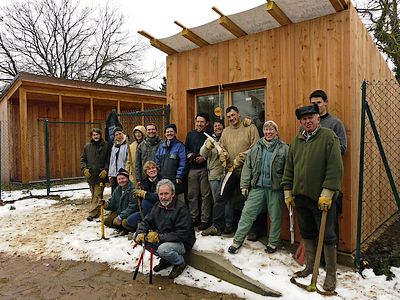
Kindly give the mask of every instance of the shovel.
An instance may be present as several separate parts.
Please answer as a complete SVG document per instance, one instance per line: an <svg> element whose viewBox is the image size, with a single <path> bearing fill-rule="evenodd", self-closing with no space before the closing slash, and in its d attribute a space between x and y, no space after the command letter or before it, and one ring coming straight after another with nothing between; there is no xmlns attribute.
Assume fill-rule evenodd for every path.
<svg viewBox="0 0 400 300"><path fill-rule="evenodd" d="M308 286L297 282L294 277L291 278L290 282L297 285L297 286L306 290L309 292L317 292L322 295L329 296L337 295L337 291L323 291L319 290L316 284L317 282L318 274L323 244L325 231L327 215L327 211L328 209L326 205L324 205L322 211L321 223L320 226L318 243L317 248L316 255L314 263L312 277L311 282Z"/></svg>

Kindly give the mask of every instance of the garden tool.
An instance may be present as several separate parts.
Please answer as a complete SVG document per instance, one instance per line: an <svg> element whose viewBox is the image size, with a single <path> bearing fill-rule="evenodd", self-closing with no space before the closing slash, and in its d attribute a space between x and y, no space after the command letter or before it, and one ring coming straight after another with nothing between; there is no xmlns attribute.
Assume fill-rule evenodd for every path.
<svg viewBox="0 0 400 300"><path fill-rule="evenodd" d="M221 155L222 150L221 146L219 144L213 137L208 134L209 133L204 132L204 135L211 140L211 141L214 145L219 155L220 153Z"/></svg>
<svg viewBox="0 0 400 300"><path fill-rule="evenodd" d="M316 255L315 259L314 264L311 282L309 285L302 284L296 281L295 277L292 277L290 281L297 286L306 290L309 292L317 292L322 295L329 296L337 295L337 291L325 291L319 290L316 284L317 282L318 272L323 245L326 224L327 214L328 207L324 204L322 211L321 223L320 225L319 236Z"/></svg>
<svg viewBox="0 0 400 300"><path fill-rule="evenodd" d="M289 214L290 226L290 230L291 244L295 243L294 242L294 222L293 207L294 206L290 205Z"/></svg>

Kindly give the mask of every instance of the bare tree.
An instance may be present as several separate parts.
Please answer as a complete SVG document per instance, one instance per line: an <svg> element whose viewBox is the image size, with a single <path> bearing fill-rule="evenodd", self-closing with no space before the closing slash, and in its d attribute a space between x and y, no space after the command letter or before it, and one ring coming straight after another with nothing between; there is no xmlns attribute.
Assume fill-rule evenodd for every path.
<svg viewBox="0 0 400 300"><path fill-rule="evenodd" d="M399 0L370 0L365 2L365 4L358 3L357 10L363 17L369 31L372 32L378 47L389 59L393 64L397 80L400 82L400 19Z"/></svg>
<svg viewBox="0 0 400 300"><path fill-rule="evenodd" d="M81 7L78 0L30 0L26 2L16 2L0 9L0 83L9 83L15 75L22 71L62 78L75 79L93 82L116 84L130 86L145 86L148 81L159 76L162 68L155 67L151 72L143 70L142 63L144 52L148 46L133 37L128 31L124 30L124 17L115 9L108 5L98 8Z"/></svg>

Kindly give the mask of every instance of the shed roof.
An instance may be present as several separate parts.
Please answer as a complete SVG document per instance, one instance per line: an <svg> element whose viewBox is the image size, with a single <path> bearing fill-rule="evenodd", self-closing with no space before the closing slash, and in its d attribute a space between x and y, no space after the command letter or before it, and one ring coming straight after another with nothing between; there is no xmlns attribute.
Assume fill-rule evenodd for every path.
<svg viewBox="0 0 400 300"><path fill-rule="evenodd" d="M233 39L245 35L257 33L292 23L297 23L308 20L327 15L346 9L348 4L348 0L303 0L299 1L291 0L278 0L272 1L268 0L267 3L245 11L226 16L215 7L212 8L220 15L220 18L200 26L188 28L176 21L174 22L183 29L181 32L166 38L156 39L144 31L139 31L139 33L150 39L151 44L155 47L168 54L173 54L190 50L211 44L214 44Z"/></svg>
<svg viewBox="0 0 400 300"><path fill-rule="evenodd" d="M60 87L60 86L71 89L87 90L88 91L93 90L107 92L112 92L156 97L165 98L165 92L147 89L113 85L97 83L75 80L60 78L34 74L25 72L20 72L6 88L0 96L0 102L5 98L11 97L10 93L14 93L19 86L23 84L40 84L48 86L55 86Z"/></svg>

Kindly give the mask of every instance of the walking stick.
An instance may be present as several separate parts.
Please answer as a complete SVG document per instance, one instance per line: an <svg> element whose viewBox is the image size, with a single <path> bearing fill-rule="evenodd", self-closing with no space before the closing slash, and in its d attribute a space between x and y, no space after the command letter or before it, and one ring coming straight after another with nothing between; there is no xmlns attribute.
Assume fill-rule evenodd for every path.
<svg viewBox="0 0 400 300"><path fill-rule="evenodd" d="M100 207L101 226L101 239L103 240L107 240L109 239L105 237L105 233L104 216L104 206L103 202L104 204L103 200L102 203ZM100 183L100 187L102 190L103 186L103 182Z"/></svg>
<svg viewBox="0 0 400 300"><path fill-rule="evenodd" d="M152 278L153 276L152 277L153 273L152 275L153 269L153 259L154 251L154 247L151 247L150 250L150 265L149 280L149 284L152 284L153 282Z"/></svg>

